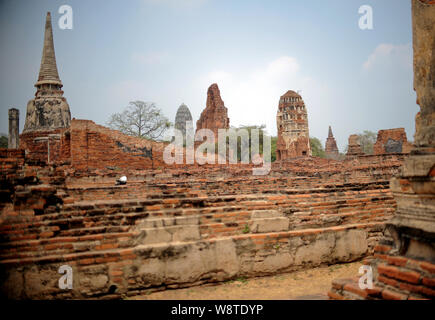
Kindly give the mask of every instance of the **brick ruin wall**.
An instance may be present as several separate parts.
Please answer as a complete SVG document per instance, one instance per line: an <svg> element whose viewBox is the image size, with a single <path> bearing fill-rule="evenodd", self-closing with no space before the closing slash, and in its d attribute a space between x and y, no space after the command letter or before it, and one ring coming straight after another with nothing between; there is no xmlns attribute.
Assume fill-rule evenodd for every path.
<svg viewBox="0 0 435 320"><path fill-rule="evenodd" d="M396 129L380 130L378 133L377 140L374 146L374 154L397 153L410 153L413 147L413 145L407 141L406 133L403 128Z"/></svg>
<svg viewBox="0 0 435 320"><path fill-rule="evenodd" d="M373 257L364 259L364 264L372 267L373 272L374 286L370 289L362 289L359 287L358 278L342 279L337 279L332 282L332 286L328 294L331 299L340 300L427 300L435 298L435 264L429 262L398 255L396 250L391 245L381 244L375 247L375 251Z"/></svg>
<svg viewBox="0 0 435 320"><path fill-rule="evenodd" d="M165 144L153 142L145 139L128 136L118 131L109 129L100 125L96 125L93 121L87 120L77 120L73 119L71 123L71 163L74 168L83 170L117 168L149 169L163 165L163 152Z"/></svg>
<svg viewBox="0 0 435 320"><path fill-rule="evenodd" d="M71 164L75 169L85 171L92 169L108 170L116 168L131 169L150 169L159 167L164 165L163 158L163 151L166 144L154 142L144 139L128 136L119 132L96 124L92 121L88 120L79 120L73 119L69 128L46 131L36 131L20 134L20 148L25 150L27 155L27 160L33 160L40 163L48 163L48 150L50 150L50 163L63 164Z"/></svg>
<svg viewBox="0 0 435 320"><path fill-rule="evenodd" d="M128 169L129 184L120 186L114 186L114 179L123 169L92 170L59 163L50 165L26 163L22 151L18 157L2 150L0 159L2 186L8 186L2 193L5 202L1 214L0 272L3 296L15 298L117 298L171 288L185 287L207 282L222 281L235 278L265 275L322 265L357 260L371 253L382 236L385 222L394 213L395 203L389 190L389 178L398 172L404 158L402 154L356 157L343 162L317 158L301 159L273 164L271 173L267 176L252 176L252 167L239 165L217 166L213 165L155 169ZM63 265L70 265L73 270L73 290L62 290L58 288L59 268ZM100 135L106 134L105 130L85 122L75 122ZM78 144L74 140L74 120L71 132L71 146Z"/></svg>
<svg viewBox="0 0 435 320"><path fill-rule="evenodd" d="M45 131L36 131L20 134L20 148L26 151L28 161L31 160L38 162L48 162L48 152L50 157L50 162L65 162L69 161L71 156L70 133L68 129L55 129L57 130Z"/></svg>

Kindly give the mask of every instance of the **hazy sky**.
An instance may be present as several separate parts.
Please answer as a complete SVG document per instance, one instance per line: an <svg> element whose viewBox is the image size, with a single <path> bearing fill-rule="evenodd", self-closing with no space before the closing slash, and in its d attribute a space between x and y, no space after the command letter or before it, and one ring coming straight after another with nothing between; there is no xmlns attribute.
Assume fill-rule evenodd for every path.
<svg viewBox="0 0 435 320"><path fill-rule="evenodd" d="M413 140L415 115L418 111L413 85L411 7L409 0L288 0L284 1L264 0L65 0L61 1L49 0L0 0L0 69L0 132L8 132L7 110L12 107L20 108L20 125L23 129L27 103L34 95L42 52L43 36L46 12L51 11L52 15L55 48L59 72L73 118L88 119L104 125L112 113L119 112L133 100L151 101L156 103L173 122L178 105L184 102L190 109L195 122L205 107L207 87L212 83L217 82L228 111L231 125L266 124L268 133L276 135L276 115L279 97L288 90L300 90L308 111L310 135L317 137L324 143L331 125L340 150L344 150L349 135L367 130L376 131L383 129L405 127L409 141ZM357 11L361 5L370 5L373 9L373 30L362 30L357 26L360 15ZM69 4L73 10L73 30L63 30L58 27L59 6Z"/></svg>

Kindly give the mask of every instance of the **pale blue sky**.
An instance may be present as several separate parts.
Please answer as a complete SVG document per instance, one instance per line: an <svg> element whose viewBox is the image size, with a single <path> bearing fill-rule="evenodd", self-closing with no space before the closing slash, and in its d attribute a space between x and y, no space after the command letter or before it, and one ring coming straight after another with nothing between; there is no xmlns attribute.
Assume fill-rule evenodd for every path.
<svg viewBox="0 0 435 320"><path fill-rule="evenodd" d="M310 135L320 138L324 144L330 124L340 149L344 150L349 135L367 130L377 131L381 129L405 127L409 141L413 139L415 114L419 111L413 89L411 9L409 0L289 0L285 1L269 0L91 0L37 0L0 0L0 40L2 44L0 56L0 132L7 133L7 109L14 107L20 109L20 125L24 126L27 101L34 96L42 49L45 15L48 10L52 13L55 46L59 72L73 117L92 120L104 125L111 113L120 111L132 100L154 101L173 122L178 105L184 102L190 108L195 122L205 107L207 87L217 81L229 115L231 125L266 124L268 133L276 135L276 114L279 97L289 89L300 90L308 111ZM371 5L373 9L374 30L360 30L358 26L360 5ZM61 15L57 11L63 3L73 7L73 30L62 30L56 25Z"/></svg>

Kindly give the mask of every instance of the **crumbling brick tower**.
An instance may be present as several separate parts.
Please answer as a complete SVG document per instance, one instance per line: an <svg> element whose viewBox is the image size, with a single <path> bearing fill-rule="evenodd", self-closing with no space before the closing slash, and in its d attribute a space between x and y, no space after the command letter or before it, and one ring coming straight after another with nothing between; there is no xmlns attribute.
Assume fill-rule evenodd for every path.
<svg viewBox="0 0 435 320"><path fill-rule="evenodd" d="M303 99L299 94L291 90L290 90L280 98L277 116L277 121L278 137L276 153L277 160L282 160L302 156L311 156L311 150L309 136L307 113Z"/></svg>
<svg viewBox="0 0 435 320"><path fill-rule="evenodd" d="M214 134L216 141L218 137L218 129L229 129L229 124L228 111L224 104L224 102L221 98L220 91L217 84L213 84L208 88L207 95L206 108L202 112L196 126L196 131L203 129L210 129Z"/></svg>
<svg viewBox="0 0 435 320"><path fill-rule="evenodd" d="M333 135L332 130L330 125L327 139L325 145L325 153L327 158L334 159L338 159L339 153L339 151L337 146L336 141Z"/></svg>

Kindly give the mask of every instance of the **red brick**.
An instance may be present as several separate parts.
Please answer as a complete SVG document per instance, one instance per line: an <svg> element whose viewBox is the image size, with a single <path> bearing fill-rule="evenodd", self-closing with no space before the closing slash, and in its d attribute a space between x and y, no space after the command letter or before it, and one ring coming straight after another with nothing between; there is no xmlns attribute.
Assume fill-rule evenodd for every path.
<svg viewBox="0 0 435 320"><path fill-rule="evenodd" d="M104 235L100 234L96 234L94 235L88 235L82 236L78 239L81 241L87 241L98 240L102 240L104 237Z"/></svg>
<svg viewBox="0 0 435 320"><path fill-rule="evenodd" d="M387 262L390 264L398 266L405 266L408 260L407 258L398 256L387 256Z"/></svg>
<svg viewBox="0 0 435 320"><path fill-rule="evenodd" d="M288 197L284 195L280 195L278 196L270 196L269 195L268 200L273 201L286 200L287 198Z"/></svg>
<svg viewBox="0 0 435 320"><path fill-rule="evenodd" d="M383 264L379 264L377 268L379 273L382 274L387 275L387 276L396 278L398 273L399 273L399 269L396 267Z"/></svg>
<svg viewBox="0 0 435 320"><path fill-rule="evenodd" d="M79 264L82 265L89 265L94 263L95 261L95 259L91 258L86 258L88 259L83 259L79 261Z"/></svg>
<svg viewBox="0 0 435 320"><path fill-rule="evenodd" d="M427 298L424 298L416 296L410 295L408 298L408 300L431 300Z"/></svg>
<svg viewBox="0 0 435 320"><path fill-rule="evenodd" d="M161 208L161 205L153 205L149 206L146 206L146 210L149 211L161 210L162 206Z"/></svg>
<svg viewBox="0 0 435 320"><path fill-rule="evenodd" d="M118 258L116 257L100 257L96 258L96 263L105 263L114 262L118 261Z"/></svg>
<svg viewBox="0 0 435 320"><path fill-rule="evenodd" d="M365 290L360 289L357 284L355 284L351 283L353 284L348 284L344 285L343 290L345 290L356 294L364 298L367 298L368 294Z"/></svg>
<svg viewBox="0 0 435 320"><path fill-rule="evenodd" d="M378 276L378 281L379 281L386 284L394 287L398 285L397 284L398 282L396 280L388 278L389 277L385 277L381 275Z"/></svg>
<svg viewBox="0 0 435 320"><path fill-rule="evenodd" d="M392 291L388 289L384 289L382 292L382 297L387 300L405 300L407 299L407 295L406 295Z"/></svg>
<svg viewBox="0 0 435 320"><path fill-rule="evenodd" d="M118 277L116 276L121 276L123 275L123 271L119 270L112 270L110 273L111 277L112 276Z"/></svg>
<svg viewBox="0 0 435 320"><path fill-rule="evenodd" d="M418 272L412 271L400 271L398 275L398 279L406 281L410 283L418 284L420 282L420 278L421 276Z"/></svg>
<svg viewBox="0 0 435 320"><path fill-rule="evenodd" d="M105 244L99 245L95 247L95 250L105 250L114 249L118 247L118 244L114 243L107 243Z"/></svg>
<svg viewBox="0 0 435 320"><path fill-rule="evenodd" d="M364 289L367 291L368 295L375 297L380 296L382 292L382 288L380 288L375 286L374 285L372 289Z"/></svg>
<svg viewBox="0 0 435 320"><path fill-rule="evenodd" d="M384 265L378 265L378 272L381 274L387 275L387 276L401 280L416 284L419 283L420 275L418 272L412 271L403 271L399 269L396 267Z"/></svg>
<svg viewBox="0 0 435 320"><path fill-rule="evenodd" d="M49 231L47 232L43 232L39 234L39 237L42 238L48 238L53 236L54 234L53 232Z"/></svg>
<svg viewBox="0 0 435 320"><path fill-rule="evenodd" d="M384 253L385 253L389 252L392 248L391 246L383 245L376 245L374 249L375 252Z"/></svg>
<svg viewBox="0 0 435 320"><path fill-rule="evenodd" d="M428 271L433 274L435 273L435 264L434 264L427 262L421 262L420 265L421 268L427 271Z"/></svg>
<svg viewBox="0 0 435 320"><path fill-rule="evenodd" d="M328 291L328 293L327 294L330 299L337 300L343 300L344 298L343 296L339 294L332 291Z"/></svg>
<svg viewBox="0 0 435 320"><path fill-rule="evenodd" d="M424 277L422 279L422 283L427 286L431 287L435 287L435 280L434 278L430 278Z"/></svg>
<svg viewBox="0 0 435 320"><path fill-rule="evenodd" d="M420 287L420 293L421 293L428 296L435 297L435 290L429 289L431 288L424 287Z"/></svg>

